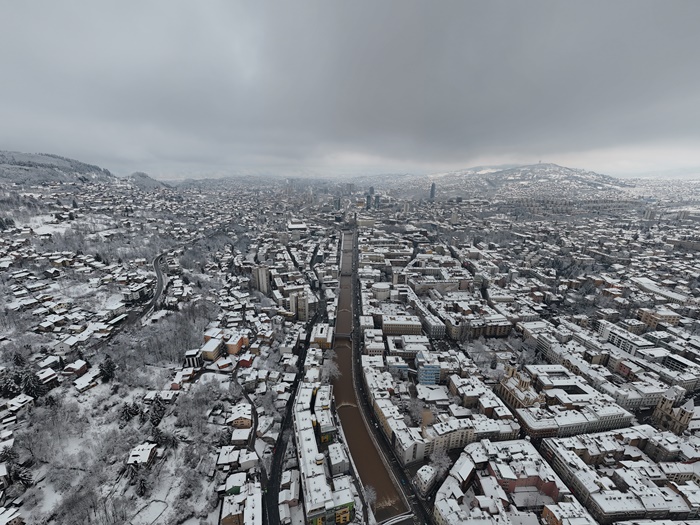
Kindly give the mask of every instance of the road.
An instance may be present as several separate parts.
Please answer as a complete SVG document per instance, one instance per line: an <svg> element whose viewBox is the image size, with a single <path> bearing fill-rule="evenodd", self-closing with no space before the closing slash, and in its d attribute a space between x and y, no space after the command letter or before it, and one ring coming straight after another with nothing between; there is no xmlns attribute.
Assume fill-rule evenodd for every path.
<svg viewBox="0 0 700 525"><path fill-rule="evenodd" d="M162 270L161 266L163 263L164 258L167 252L164 252L154 258L153 263L153 267L156 274L157 281L156 288L152 300L148 303L146 308L146 312L152 309L156 306L164 287L164 279Z"/></svg>
<svg viewBox="0 0 700 525"><path fill-rule="evenodd" d="M319 311L307 324L307 335L299 353L299 371L290 389L290 398L283 416L279 438L273 450L273 456L270 471L266 473L263 469L262 484L265 491L264 500L266 518L264 522L269 525L280 525L278 501L281 477L283 472L284 454L287 447L287 436L292 425L292 409L300 381L304 374L303 367L311 334L311 328L316 321Z"/></svg>

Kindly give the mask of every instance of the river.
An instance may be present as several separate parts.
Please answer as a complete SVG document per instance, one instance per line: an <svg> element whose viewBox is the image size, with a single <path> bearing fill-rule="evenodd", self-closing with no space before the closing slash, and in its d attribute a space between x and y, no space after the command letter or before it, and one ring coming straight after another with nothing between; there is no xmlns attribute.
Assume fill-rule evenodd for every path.
<svg viewBox="0 0 700 525"><path fill-rule="evenodd" d="M353 382L352 369L352 340L342 335L351 333L353 320L353 305L352 276L341 271L338 310L336 321L336 334L342 334L336 338L334 346L341 375L333 384L336 407L351 454L363 484L372 486L376 490L377 500L374 513L378 523L405 512L407 510L377 450L361 415ZM353 234L345 233L341 258L341 270L346 270L352 267L353 248Z"/></svg>

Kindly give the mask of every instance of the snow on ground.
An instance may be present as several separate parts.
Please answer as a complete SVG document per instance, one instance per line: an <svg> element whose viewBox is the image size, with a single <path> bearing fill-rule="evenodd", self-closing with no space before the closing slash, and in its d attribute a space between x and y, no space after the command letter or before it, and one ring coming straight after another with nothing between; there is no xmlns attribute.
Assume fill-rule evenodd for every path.
<svg viewBox="0 0 700 525"><path fill-rule="evenodd" d="M18 222L17 226L21 227L30 226L37 235L46 234L64 233L68 230L75 227L94 231L105 230L110 222L114 222L112 218L105 216L98 216L92 215L88 218L83 217L79 217L72 221L67 221L55 223L55 216L48 214L43 214L30 217L26 220Z"/></svg>
<svg viewBox="0 0 700 525"><path fill-rule="evenodd" d="M167 503L163 501L151 501L138 511L136 515L131 519L130 523L133 525L150 525L155 524L168 507Z"/></svg>
<svg viewBox="0 0 700 525"><path fill-rule="evenodd" d="M72 281L70 284L61 282L59 285L63 294L70 298L75 299L90 296L96 297L105 295L105 292L98 292L93 286L88 283L78 282Z"/></svg>
<svg viewBox="0 0 700 525"><path fill-rule="evenodd" d="M43 480L35 485L35 489L41 494L41 498L39 499L37 507L33 511L33 513L49 514L63 496L55 489L53 485L45 480Z"/></svg>
<svg viewBox="0 0 700 525"><path fill-rule="evenodd" d="M157 310L152 313L144 318L141 322L142 326L150 325L151 324L156 323L166 316L170 315L173 312L169 310Z"/></svg>
<svg viewBox="0 0 700 525"><path fill-rule="evenodd" d="M304 525L305 521L305 517L301 503L300 505L290 507L291 521L292 525Z"/></svg>
<svg viewBox="0 0 700 525"><path fill-rule="evenodd" d="M115 308L123 303L123 298L122 294L115 293L111 295L105 300L104 304L104 308Z"/></svg>
<svg viewBox="0 0 700 525"><path fill-rule="evenodd" d="M231 378L230 373L222 374L210 372L206 372L201 375L200 383L205 384L212 382L217 382L220 390L228 390Z"/></svg>
<svg viewBox="0 0 700 525"><path fill-rule="evenodd" d="M23 227L27 226L32 228L34 232L38 235L60 233L62 234L71 227L72 222L67 222L52 224L55 219L53 215L37 215L27 219L26 221L19 221L17 225L19 227Z"/></svg>
<svg viewBox="0 0 700 525"><path fill-rule="evenodd" d="M258 457L262 459L264 456L266 448L267 449L271 449L270 445L266 444L263 440L259 439L256 439L254 443L254 447Z"/></svg>
<svg viewBox="0 0 700 525"><path fill-rule="evenodd" d="M222 502L220 501L215 510L209 513L207 517L205 518L205 522L209 524L215 524L219 522L219 518L221 511ZM204 522L198 517L193 517L180 524L183 525L200 525Z"/></svg>

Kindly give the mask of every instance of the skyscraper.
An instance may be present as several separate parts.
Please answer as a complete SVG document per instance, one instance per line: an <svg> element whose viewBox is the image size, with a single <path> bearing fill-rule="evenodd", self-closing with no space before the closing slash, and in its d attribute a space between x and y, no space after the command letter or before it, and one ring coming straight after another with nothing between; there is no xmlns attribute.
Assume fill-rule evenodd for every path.
<svg viewBox="0 0 700 525"><path fill-rule="evenodd" d="M430 193L430 199L431 201L435 199L436 188L436 184L434 182L431 184Z"/></svg>
<svg viewBox="0 0 700 525"><path fill-rule="evenodd" d="M265 266L259 266L254 269L253 274L253 283L254 287L262 293L267 294L269 293L270 275L269 269Z"/></svg>

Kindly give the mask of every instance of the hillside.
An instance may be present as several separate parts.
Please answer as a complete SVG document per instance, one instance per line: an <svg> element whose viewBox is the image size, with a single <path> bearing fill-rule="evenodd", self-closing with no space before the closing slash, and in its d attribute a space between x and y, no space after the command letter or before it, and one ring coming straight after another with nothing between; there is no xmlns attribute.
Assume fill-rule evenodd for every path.
<svg viewBox="0 0 700 525"><path fill-rule="evenodd" d="M564 167L554 164L543 163L531 165L512 167L505 169L482 167L452 172L435 174L428 176L429 182L435 182L438 188L438 195L448 196L457 195L479 197L503 198L522 197L541 198L545 197L560 198L607 198L621 193L633 186L632 182L586 170Z"/></svg>
<svg viewBox="0 0 700 525"><path fill-rule="evenodd" d="M153 191L171 187L170 185L152 178L147 174L143 172L135 172L124 179L129 182L129 183L143 191Z"/></svg>
<svg viewBox="0 0 700 525"><path fill-rule="evenodd" d="M0 182L20 184L32 184L90 182L109 182L115 179L108 170L75 160L49 154L36 154L4 151L0 151Z"/></svg>

